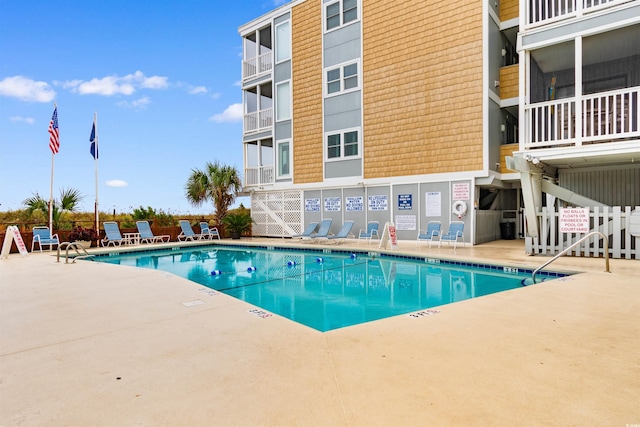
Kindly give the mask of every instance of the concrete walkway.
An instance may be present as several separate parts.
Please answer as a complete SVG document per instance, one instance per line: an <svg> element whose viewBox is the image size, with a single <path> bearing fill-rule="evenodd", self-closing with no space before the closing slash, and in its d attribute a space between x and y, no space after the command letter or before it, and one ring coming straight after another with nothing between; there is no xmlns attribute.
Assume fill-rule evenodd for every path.
<svg viewBox="0 0 640 427"><path fill-rule="evenodd" d="M254 307L165 272L82 261L72 264L56 263L50 252L22 257L14 253L0 263L0 426L411 426L416 425L541 426L598 425L623 426L640 422L640 262L635 260L611 260L611 273L605 273L603 259L561 258L552 268L586 272L565 278L440 307L437 314L416 317L405 315L322 333L275 315L264 319L248 311ZM536 268L547 258L525 256L521 242L502 241L470 248L420 248L422 254ZM402 252L417 252L412 241L401 244Z"/></svg>

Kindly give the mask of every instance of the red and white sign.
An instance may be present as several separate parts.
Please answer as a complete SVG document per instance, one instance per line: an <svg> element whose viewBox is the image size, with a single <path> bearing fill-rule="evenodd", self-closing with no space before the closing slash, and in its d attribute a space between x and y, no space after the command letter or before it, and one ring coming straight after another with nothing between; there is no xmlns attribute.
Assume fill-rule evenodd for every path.
<svg viewBox="0 0 640 427"><path fill-rule="evenodd" d="M398 247L397 241L396 228L395 224L387 222L385 225L383 232L380 239L379 248L385 249L387 245L387 242L390 242L392 250Z"/></svg>
<svg viewBox="0 0 640 427"><path fill-rule="evenodd" d="M0 256L0 259L6 259L9 255L12 242L16 241L15 242L20 254L23 256L27 256L28 252L21 235L19 230L17 226L7 226Z"/></svg>
<svg viewBox="0 0 640 427"><path fill-rule="evenodd" d="M397 241L396 228L394 224L390 224L389 227L389 232L391 247L392 249L398 247Z"/></svg>
<svg viewBox="0 0 640 427"><path fill-rule="evenodd" d="M452 183L452 200L461 200L465 201L470 199L470 187L469 183Z"/></svg>
<svg viewBox="0 0 640 427"><path fill-rule="evenodd" d="M589 208L560 208L559 223L559 231L563 233L588 233L590 230L590 212Z"/></svg>

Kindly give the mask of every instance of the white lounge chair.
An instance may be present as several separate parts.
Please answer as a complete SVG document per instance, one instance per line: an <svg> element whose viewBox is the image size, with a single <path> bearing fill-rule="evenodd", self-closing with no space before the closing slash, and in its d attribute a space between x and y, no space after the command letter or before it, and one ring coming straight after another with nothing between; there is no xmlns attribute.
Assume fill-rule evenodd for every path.
<svg viewBox="0 0 640 427"><path fill-rule="evenodd" d="M103 225L105 233L105 237L101 241L102 246L108 246L112 245L115 246L119 246L124 243L126 244L130 243L130 240L123 238L116 222L104 222Z"/></svg>
<svg viewBox="0 0 640 427"><path fill-rule="evenodd" d="M200 222L200 226L201 234L203 238L210 239L216 238L220 241L220 235L218 230L217 227L210 227L207 222Z"/></svg>
<svg viewBox="0 0 640 427"><path fill-rule="evenodd" d="M331 235L326 237L327 240L333 243L338 243L339 240L343 240L352 238L356 237L351 232L355 221L349 220L345 221L338 233L335 235Z"/></svg>
<svg viewBox="0 0 640 427"><path fill-rule="evenodd" d="M140 243L150 243L169 242L171 235L154 235L151 229L148 221L137 221L136 224L138 231L140 235Z"/></svg>
<svg viewBox="0 0 640 427"><path fill-rule="evenodd" d="M178 241L186 241L201 240L205 238L202 233L198 234L194 232L188 220L180 220L179 223L182 231L178 236Z"/></svg>

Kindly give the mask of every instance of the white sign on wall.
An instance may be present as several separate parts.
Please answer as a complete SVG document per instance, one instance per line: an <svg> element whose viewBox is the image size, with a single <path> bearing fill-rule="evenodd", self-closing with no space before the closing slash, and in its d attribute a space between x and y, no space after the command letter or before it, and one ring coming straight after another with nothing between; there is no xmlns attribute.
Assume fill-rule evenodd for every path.
<svg viewBox="0 0 640 427"><path fill-rule="evenodd" d="M589 208L560 208L559 225L560 232L565 233L588 233L590 230L590 212Z"/></svg>
<svg viewBox="0 0 640 427"><path fill-rule="evenodd" d="M368 198L368 211L384 211L388 210L388 195L369 195Z"/></svg>
<svg viewBox="0 0 640 427"><path fill-rule="evenodd" d="M307 198L309 199L305 199L305 211L308 212L320 212L320 198Z"/></svg>
<svg viewBox="0 0 640 427"><path fill-rule="evenodd" d="M416 231L416 215L397 215L393 217L396 226L396 230L400 231L403 230L409 230Z"/></svg>
<svg viewBox="0 0 640 427"><path fill-rule="evenodd" d="M328 197L324 198L324 210L327 212L337 212L341 211L341 198L339 197Z"/></svg>
<svg viewBox="0 0 640 427"><path fill-rule="evenodd" d="M426 203L426 216L436 217L440 217L442 213L441 204L441 192L427 192L425 197Z"/></svg>
<svg viewBox="0 0 640 427"><path fill-rule="evenodd" d="M345 200L345 210L348 211L363 211L364 209L363 204L364 206L364 198L361 196L357 196L355 197L346 197Z"/></svg>

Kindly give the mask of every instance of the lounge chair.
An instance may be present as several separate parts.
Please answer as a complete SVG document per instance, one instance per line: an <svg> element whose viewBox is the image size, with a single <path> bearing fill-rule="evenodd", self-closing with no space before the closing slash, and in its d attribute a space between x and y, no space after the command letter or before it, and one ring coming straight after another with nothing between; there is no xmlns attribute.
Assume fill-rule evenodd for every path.
<svg viewBox="0 0 640 427"><path fill-rule="evenodd" d="M311 233L307 238L303 238L303 242L307 242L311 241L312 242L318 239L325 238L329 237L329 233L332 223L332 219L328 218L330 219L325 219L321 221L320 225L316 233Z"/></svg>
<svg viewBox="0 0 640 427"><path fill-rule="evenodd" d="M115 222L104 222L103 225L105 233L105 237L101 241L102 246L109 246L113 244L115 246L119 246L124 243L130 243L130 240L122 237L118 224Z"/></svg>
<svg viewBox="0 0 640 427"><path fill-rule="evenodd" d="M356 237L351 232L354 222L355 221L349 220L345 221L339 232L335 235L328 236L327 239L332 242L337 242L338 240L342 240Z"/></svg>
<svg viewBox="0 0 640 427"><path fill-rule="evenodd" d="M358 239L359 239L358 244L360 243L360 239L367 239L370 245L372 238L379 239L378 228L379 230L379 221L369 221L366 229L360 229Z"/></svg>
<svg viewBox="0 0 640 427"><path fill-rule="evenodd" d="M151 229L148 221L137 221L136 224L138 231L140 235L140 243L150 243L169 242L170 238L170 235L154 235Z"/></svg>
<svg viewBox="0 0 640 427"><path fill-rule="evenodd" d="M40 252L42 252L42 245L48 245L50 250L52 250L54 245L59 246L59 241L58 234L51 235L49 227L45 226L37 226L32 228L33 235L31 252L33 252L35 244L38 243Z"/></svg>
<svg viewBox="0 0 640 427"><path fill-rule="evenodd" d="M455 250L457 243L459 237L461 237L464 245L464 222L460 221L451 221L448 231L441 234L440 238L439 247L443 241L449 244L453 241Z"/></svg>
<svg viewBox="0 0 640 427"><path fill-rule="evenodd" d="M300 238L311 237L318 225L318 222L312 222L307 225L307 226L305 230L300 234L290 236L293 238Z"/></svg>
<svg viewBox="0 0 640 427"><path fill-rule="evenodd" d="M201 240L205 238L202 233L196 234L193 230L188 220L180 220L179 223L182 231L178 236L178 241L186 241Z"/></svg>
<svg viewBox="0 0 640 427"><path fill-rule="evenodd" d="M417 237L416 243L416 247L418 247L420 241L428 241L429 247L430 248L432 243L436 238L440 236L441 225L441 221L431 221L428 223L427 230L423 233L419 233Z"/></svg>
<svg viewBox="0 0 640 427"><path fill-rule="evenodd" d="M201 235L206 239L211 239L216 238L220 241L220 235L218 230L217 227L210 227L207 222L200 222Z"/></svg>

